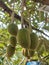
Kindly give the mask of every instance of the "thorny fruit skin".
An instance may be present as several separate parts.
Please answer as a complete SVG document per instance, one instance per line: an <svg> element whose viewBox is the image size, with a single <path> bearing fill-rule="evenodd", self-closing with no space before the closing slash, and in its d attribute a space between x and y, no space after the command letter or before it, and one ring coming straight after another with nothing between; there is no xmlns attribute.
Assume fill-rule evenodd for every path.
<svg viewBox="0 0 49 65"><path fill-rule="evenodd" d="M15 47L13 47L10 45L8 46L7 47L6 54L8 58L13 56L13 55L15 51Z"/></svg>
<svg viewBox="0 0 49 65"><path fill-rule="evenodd" d="M34 51L30 50L29 51L30 57L33 57L34 55Z"/></svg>
<svg viewBox="0 0 49 65"><path fill-rule="evenodd" d="M17 41L15 36L11 36L10 39L10 44L13 48L14 46L15 48Z"/></svg>
<svg viewBox="0 0 49 65"><path fill-rule="evenodd" d="M18 43L24 48L29 48L30 46L30 34L28 29L24 28L22 29L21 29L18 31L17 38Z"/></svg>
<svg viewBox="0 0 49 65"><path fill-rule="evenodd" d="M8 25L8 32L12 35L16 36L18 31L18 28L16 24L12 23Z"/></svg>
<svg viewBox="0 0 49 65"><path fill-rule="evenodd" d="M30 49L33 50L35 50L38 44L38 38L36 34L32 32L30 35L31 41Z"/></svg>

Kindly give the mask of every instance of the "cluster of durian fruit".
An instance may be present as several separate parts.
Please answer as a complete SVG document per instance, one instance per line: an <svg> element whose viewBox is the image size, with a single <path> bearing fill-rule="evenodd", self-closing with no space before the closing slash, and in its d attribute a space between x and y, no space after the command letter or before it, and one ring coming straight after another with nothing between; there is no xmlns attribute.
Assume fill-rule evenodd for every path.
<svg viewBox="0 0 49 65"><path fill-rule="evenodd" d="M9 23L8 30L8 31L11 35L10 39L10 43L7 47L7 57L9 57L13 56L13 55L15 51L15 47L17 43L22 46L23 50L23 55L28 58L33 56L34 55L34 51L35 51L38 43L38 39L37 35L33 32L30 33L28 28L23 28L19 30L18 29L17 25L13 23L11 23L10 25Z"/></svg>
<svg viewBox="0 0 49 65"><path fill-rule="evenodd" d="M30 33L29 30L30 29L24 28L22 29L21 29L18 31L17 38L18 43L24 48L22 53L23 53L24 56L28 58L32 57L34 54L37 47L38 42L38 38L36 34L33 32Z"/></svg>
<svg viewBox="0 0 49 65"><path fill-rule="evenodd" d="M9 39L10 43L7 47L7 49L6 54L8 58L12 57L15 52L15 48L17 43L16 35L17 37L18 28L16 24L14 23L10 23L8 26L8 32L11 34L10 39L10 41Z"/></svg>

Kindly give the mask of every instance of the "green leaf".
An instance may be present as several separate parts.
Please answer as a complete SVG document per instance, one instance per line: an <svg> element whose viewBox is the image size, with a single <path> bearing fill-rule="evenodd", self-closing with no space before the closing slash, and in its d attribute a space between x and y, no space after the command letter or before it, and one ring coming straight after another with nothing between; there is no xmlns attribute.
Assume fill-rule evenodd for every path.
<svg viewBox="0 0 49 65"><path fill-rule="evenodd" d="M41 12L40 16L41 14L41 21L44 21L45 20L44 13L45 12Z"/></svg>
<svg viewBox="0 0 49 65"><path fill-rule="evenodd" d="M4 47L4 44L0 43L0 47Z"/></svg>

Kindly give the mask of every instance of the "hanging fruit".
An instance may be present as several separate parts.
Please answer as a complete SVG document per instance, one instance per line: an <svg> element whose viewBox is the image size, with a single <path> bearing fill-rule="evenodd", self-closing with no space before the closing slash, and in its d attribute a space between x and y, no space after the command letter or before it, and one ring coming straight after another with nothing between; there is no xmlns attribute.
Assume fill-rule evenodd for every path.
<svg viewBox="0 0 49 65"><path fill-rule="evenodd" d="M30 46L30 34L28 30L29 29L23 28L19 30L17 36L17 40L20 45L24 48L29 48Z"/></svg>
<svg viewBox="0 0 49 65"><path fill-rule="evenodd" d="M34 56L34 52L36 51L30 50L29 51L30 57Z"/></svg>
<svg viewBox="0 0 49 65"><path fill-rule="evenodd" d="M8 25L8 32L12 35L16 36L18 31L18 28L16 24L12 23Z"/></svg>
<svg viewBox="0 0 49 65"><path fill-rule="evenodd" d="M15 36L11 36L10 39L10 44L13 48L14 46L15 48L17 41Z"/></svg>
<svg viewBox="0 0 49 65"><path fill-rule="evenodd" d="M38 38L36 34L35 33L31 33L30 35L31 41L30 49L33 50L35 50L38 44Z"/></svg>
<svg viewBox="0 0 49 65"><path fill-rule="evenodd" d="M15 47L13 47L10 45L6 47L8 48L7 49L6 54L8 58L12 57L15 51Z"/></svg>

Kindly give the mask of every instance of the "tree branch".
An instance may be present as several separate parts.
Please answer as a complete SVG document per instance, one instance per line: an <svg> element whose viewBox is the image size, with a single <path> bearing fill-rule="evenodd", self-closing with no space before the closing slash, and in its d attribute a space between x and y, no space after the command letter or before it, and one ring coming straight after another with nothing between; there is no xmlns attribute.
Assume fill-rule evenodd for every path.
<svg viewBox="0 0 49 65"><path fill-rule="evenodd" d="M2 0L0 0L0 8L1 6L4 10L5 11L8 13L9 13L10 17L12 13L12 10L7 6L6 5ZM49 36L42 31L32 26L32 30L33 29L37 31L42 33L48 37L49 37ZM15 13L14 12L14 17L19 20L21 21L21 16L20 16ZM24 19L24 24L29 26L28 22L25 20ZM38 0L33 0L36 2L37 1L38 3Z"/></svg>
<svg viewBox="0 0 49 65"><path fill-rule="evenodd" d="M8 13L9 13L10 17L12 13L12 10L5 5L7 4L3 4L5 3L1 0L0 1L0 8L1 6L4 10L5 11ZM15 14L15 18L19 19L20 21L21 19L22 18L15 13L14 16Z"/></svg>
<svg viewBox="0 0 49 65"><path fill-rule="evenodd" d="M33 0L34 2L41 3L45 5L49 5L49 0Z"/></svg>

